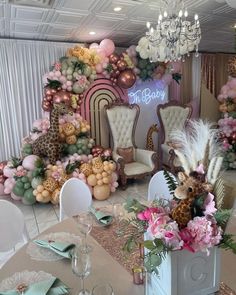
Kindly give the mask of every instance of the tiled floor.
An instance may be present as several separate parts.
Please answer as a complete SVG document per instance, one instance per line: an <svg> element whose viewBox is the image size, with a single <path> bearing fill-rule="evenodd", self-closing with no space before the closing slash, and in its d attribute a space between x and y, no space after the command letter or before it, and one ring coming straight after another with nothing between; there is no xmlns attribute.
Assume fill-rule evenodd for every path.
<svg viewBox="0 0 236 295"><path fill-rule="evenodd" d="M25 217L26 223L27 228L31 239L51 226L59 222L59 207L51 204L45 204L37 203L31 206L27 206L6 196L0 196L2 198L6 199L12 202L18 206L22 211ZM147 200L147 191L149 179L147 177L146 179L137 181L130 183L126 190L124 191L119 188L115 193L113 193L109 199L105 201L101 201L93 200L94 207L102 207L110 204L119 203L123 203L127 198L129 196L133 197L139 200ZM234 255L229 252L222 251L222 256L221 277L223 281L227 284L234 290L236 290L236 282L235 278L236 268L236 255ZM227 231L236 235L236 216L235 211L227 227ZM22 245L19 244L17 248L18 248ZM236 207L236 201L235 203L235 209Z"/></svg>

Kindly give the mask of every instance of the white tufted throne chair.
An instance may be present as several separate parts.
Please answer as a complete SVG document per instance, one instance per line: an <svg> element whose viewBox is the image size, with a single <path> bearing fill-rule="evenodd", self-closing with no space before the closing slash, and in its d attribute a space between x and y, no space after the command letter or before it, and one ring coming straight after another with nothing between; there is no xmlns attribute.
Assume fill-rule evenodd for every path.
<svg viewBox="0 0 236 295"><path fill-rule="evenodd" d="M158 160L159 158L158 167L160 169L165 169L169 170L173 173L177 173L181 166L181 165L176 156L174 150L174 143L171 142L169 137L171 132L175 129L183 129L186 125L191 116L192 112L192 107L187 105L183 105L178 102L173 100L165 104L161 104L157 106L157 115L160 123L160 127L158 133Z"/></svg>
<svg viewBox="0 0 236 295"><path fill-rule="evenodd" d="M118 171L122 188L125 189L126 187L126 183L128 178L142 178L147 175L155 173L157 169L157 153L150 151L137 148L134 141L135 134L135 130L137 123L138 118L140 111L139 106L135 104L130 105L119 101L117 101L105 106L105 110L107 117L108 122L113 143L113 158L118 165ZM122 149L129 148L133 146L133 149L131 148L133 155L133 161L129 163L125 163L124 158L118 154L117 149Z"/></svg>

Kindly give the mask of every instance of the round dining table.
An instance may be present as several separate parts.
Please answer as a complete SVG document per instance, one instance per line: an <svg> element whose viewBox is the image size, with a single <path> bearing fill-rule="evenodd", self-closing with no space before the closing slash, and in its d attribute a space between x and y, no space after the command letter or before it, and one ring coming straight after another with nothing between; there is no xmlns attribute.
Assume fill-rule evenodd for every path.
<svg viewBox="0 0 236 295"><path fill-rule="evenodd" d="M114 290L114 295L144 295L144 285L135 285L131 274L118 262L92 237L88 236L88 242L92 247L92 252L90 253L92 269L90 275L85 280L85 287L90 290L96 285L100 283L107 283L111 284ZM4 265L0 271L0 282L4 279L11 276L16 272L20 272L24 270L33 271L43 271L49 273L58 278L70 288L70 294L75 295L81 287L80 280L76 275L72 273L71 265L71 261L65 258L57 261L38 261L31 259L30 255L26 251L28 244L26 244L11 257ZM60 232L67 232L73 234L78 235L78 230L75 221L69 218L49 228L34 239L45 234Z"/></svg>

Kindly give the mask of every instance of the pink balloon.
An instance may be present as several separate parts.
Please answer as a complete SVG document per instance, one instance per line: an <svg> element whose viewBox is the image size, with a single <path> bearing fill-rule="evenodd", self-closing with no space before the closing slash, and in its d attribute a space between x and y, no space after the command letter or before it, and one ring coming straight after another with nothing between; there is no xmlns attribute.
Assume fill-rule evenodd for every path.
<svg viewBox="0 0 236 295"><path fill-rule="evenodd" d="M39 157L35 155L28 155L30 156L26 156L23 161L22 164L22 165L25 169L30 170L30 171L35 169L35 163L37 159L38 161Z"/></svg>
<svg viewBox="0 0 236 295"><path fill-rule="evenodd" d="M227 94L227 93L229 90L230 89L228 85L224 85L221 89L221 93L223 94Z"/></svg>
<svg viewBox="0 0 236 295"><path fill-rule="evenodd" d="M97 73L102 73L103 69L102 64L101 65L100 63L96 65L95 68Z"/></svg>
<svg viewBox="0 0 236 295"><path fill-rule="evenodd" d="M174 73L180 73L181 71L181 62L179 61L173 62L175 61L171 62L171 66L172 68L171 72Z"/></svg>
<svg viewBox="0 0 236 295"><path fill-rule="evenodd" d="M218 95L217 99L219 100L217 101L223 102L224 101L224 97L221 93L220 95Z"/></svg>
<svg viewBox="0 0 236 295"><path fill-rule="evenodd" d="M99 47L100 46L96 43L91 43L93 44L90 44L89 48L91 49L95 49Z"/></svg>
<svg viewBox="0 0 236 295"><path fill-rule="evenodd" d="M234 90L229 90L227 93L228 96L232 98L235 98L236 96L236 89Z"/></svg>
<svg viewBox="0 0 236 295"><path fill-rule="evenodd" d="M97 48L96 50L101 59L102 63L103 62L106 56L106 53L104 49L102 48Z"/></svg>
<svg viewBox="0 0 236 295"><path fill-rule="evenodd" d="M18 201L22 199L21 197L17 196L12 192L11 193L11 198L14 200Z"/></svg>
<svg viewBox="0 0 236 295"><path fill-rule="evenodd" d="M100 48L103 48L106 54L106 56L107 56L111 55L114 51L115 50L115 46L113 41L109 39L105 39L101 41L100 44Z"/></svg>
<svg viewBox="0 0 236 295"><path fill-rule="evenodd" d="M114 187L112 187L110 188L111 192L115 192L116 190L116 188Z"/></svg>
<svg viewBox="0 0 236 295"><path fill-rule="evenodd" d="M236 88L236 78L231 78L233 79L230 79L227 83L228 86L233 89L234 88Z"/></svg>
<svg viewBox="0 0 236 295"><path fill-rule="evenodd" d="M172 75L170 74L165 74L164 76L163 74L162 81L167 85L169 85L171 83L172 79Z"/></svg>

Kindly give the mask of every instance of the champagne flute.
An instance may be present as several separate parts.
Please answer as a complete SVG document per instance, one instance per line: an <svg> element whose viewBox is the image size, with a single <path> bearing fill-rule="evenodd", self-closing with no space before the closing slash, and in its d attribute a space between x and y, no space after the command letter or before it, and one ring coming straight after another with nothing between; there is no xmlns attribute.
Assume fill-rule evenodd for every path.
<svg viewBox="0 0 236 295"><path fill-rule="evenodd" d="M98 285L94 287L92 291L92 295L114 295L114 292L112 286L109 284L100 284L102 285Z"/></svg>
<svg viewBox="0 0 236 295"><path fill-rule="evenodd" d="M90 291L84 288L84 278L85 278L90 274L91 270L91 263L90 258L88 252L83 251L79 246L77 249L76 247L72 254L72 258L71 262L72 268L72 272L77 276L81 278L81 284L82 288L78 293L78 295L91 295Z"/></svg>
<svg viewBox="0 0 236 295"><path fill-rule="evenodd" d="M120 227L121 227L121 222L125 214L123 205L118 203L119 204L113 204L113 215L118 225L118 229L116 231L117 235L121 235L122 233L122 231Z"/></svg>
<svg viewBox="0 0 236 295"><path fill-rule="evenodd" d="M91 232L93 223L93 219L90 213L88 212L83 212L76 216L76 218L77 226L79 230L82 237L82 244L81 249L82 247L83 251L89 252L93 249L92 248L91 246L87 244L87 237L90 232Z"/></svg>

